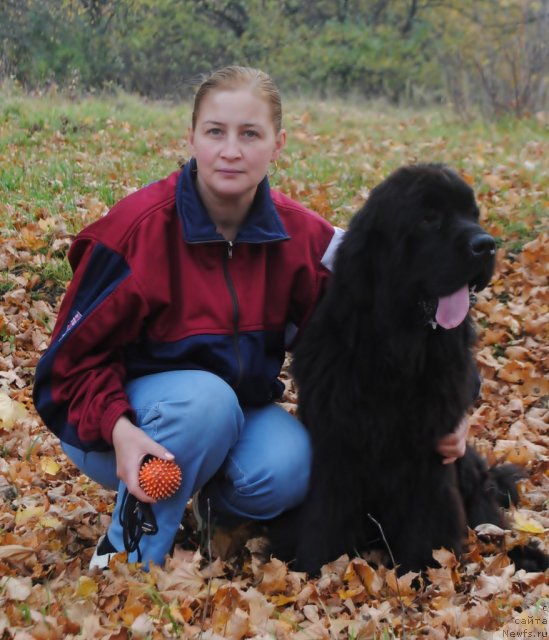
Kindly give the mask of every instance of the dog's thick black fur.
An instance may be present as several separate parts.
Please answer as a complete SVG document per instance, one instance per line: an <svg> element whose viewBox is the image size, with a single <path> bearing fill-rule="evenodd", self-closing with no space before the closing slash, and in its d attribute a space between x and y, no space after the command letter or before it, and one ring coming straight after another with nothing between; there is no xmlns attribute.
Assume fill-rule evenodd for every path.
<svg viewBox="0 0 549 640"><path fill-rule="evenodd" d="M333 276L323 299L300 339L293 357L293 372L298 388L300 417L311 433L314 456L310 492L301 508L283 518L272 530L273 553L293 562L292 567L317 575L321 566L344 553L353 554L387 544L401 571L422 569L433 562L432 551L443 546L460 554L467 527L484 522L505 525L501 506L516 496L515 483L521 473L509 464L491 471L472 447L456 464L444 465L435 447L440 438L454 431L473 402L478 388L478 376L471 349L476 336L468 314L455 328L444 328L435 323L438 301L464 287L479 291L489 284L495 261L495 242L479 225L479 212L472 189L456 173L442 165L419 165L400 168L372 191L365 206L354 216L337 253Z"/></svg>

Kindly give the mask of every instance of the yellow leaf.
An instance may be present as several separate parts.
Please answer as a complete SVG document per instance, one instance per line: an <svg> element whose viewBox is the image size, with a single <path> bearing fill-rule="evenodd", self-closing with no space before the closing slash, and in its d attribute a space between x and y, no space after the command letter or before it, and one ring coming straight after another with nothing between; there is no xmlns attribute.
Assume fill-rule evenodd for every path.
<svg viewBox="0 0 549 640"><path fill-rule="evenodd" d="M365 588L362 586L356 588L350 589L338 589L337 593L341 600L351 599L365 592Z"/></svg>
<svg viewBox="0 0 549 640"><path fill-rule="evenodd" d="M27 414L25 407L21 404L13 400L4 392L0 392L0 426L6 430L11 430L17 420L24 418Z"/></svg>
<svg viewBox="0 0 549 640"><path fill-rule="evenodd" d="M87 576L80 576L77 584L76 591L76 595L79 597L86 598L93 594L97 593L98 589L97 584L93 579Z"/></svg>
<svg viewBox="0 0 549 640"><path fill-rule="evenodd" d="M513 518L513 528L516 530L528 533L535 534L544 534L545 530L542 525L532 518L525 516L518 511L515 511Z"/></svg>
<svg viewBox="0 0 549 640"><path fill-rule="evenodd" d="M16 513L15 520L16 525L23 525L27 523L34 518L40 518L45 512L45 506L32 506L30 507L20 507Z"/></svg>
<svg viewBox="0 0 549 640"><path fill-rule="evenodd" d="M46 474L54 476L58 473L61 467L53 458L49 456L44 456L46 457L41 458L40 463L41 470Z"/></svg>
<svg viewBox="0 0 549 640"><path fill-rule="evenodd" d="M52 516L45 516L40 519L39 523L42 527L57 530L61 529L63 527L63 523L57 518Z"/></svg>
<svg viewBox="0 0 549 640"><path fill-rule="evenodd" d="M297 596L275 595L269 597L269 601L277 607L284 606L287 604L295 602L297 600Z"/></svg>

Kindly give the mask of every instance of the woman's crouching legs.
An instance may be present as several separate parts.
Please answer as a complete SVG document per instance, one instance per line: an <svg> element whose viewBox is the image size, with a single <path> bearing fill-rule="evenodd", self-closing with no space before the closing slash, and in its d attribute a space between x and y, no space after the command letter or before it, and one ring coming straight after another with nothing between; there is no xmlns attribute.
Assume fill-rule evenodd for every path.
<svg viewBox="0 0 549 640"><path fill-rule="evenodd" d="M229 451L238 442L244 423L244 417L236 396L230 386L217 376L208 372L196 370L185 370L160 373L142 377L129 382L126 388L131 404L135 411L137 425L174 455L182 473L182 482L177 492L168 499L158 501L151 506L159 530L155 535L143 535L139 545L142 561L146 568L150 561L161 565L171 549L187 503L191 495L214 475L223 463ZM112 488L116 465L114 452L77 455L70 447L66 452L83 472ZM124 551L122 507L126 486L120 481L117 500L108 534L109 543L118 551ZM133 551L128 559L131 563L138 560L137 553Z"/></svg>

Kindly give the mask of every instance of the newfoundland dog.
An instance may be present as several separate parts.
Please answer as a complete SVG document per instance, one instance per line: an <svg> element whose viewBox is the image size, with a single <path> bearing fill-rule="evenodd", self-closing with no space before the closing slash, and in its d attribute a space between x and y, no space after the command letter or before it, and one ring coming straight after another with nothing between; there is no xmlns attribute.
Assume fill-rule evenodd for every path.
<svg viewBox="0 0 549 640"><path fill-rule="evenodd" d="M344 553L354 554L376 547L388 549L401 571L420 570L433 563L432 551L443 546L459 554L469 526L487 522L504 525L501 506L514 496L518 470L508 464L491 470L471 447L457 463L445 465L435 447L440 438L454 431L478 394L479 379L471 350L476 336L468 313L471 297L488 285L494 269L496 246L493 238L479 226L479 210L471 187L445 165L403 166L372 191L365 205L353 218L336 255L333 277L317 310L302 335L293 357L293 373L298 389L300 418L311 432L314 459L310 491L303 505L273 527L273 553L293 562L291 567L317 575L321 566ZM533 554L543 564L543 554Z"/></svg>

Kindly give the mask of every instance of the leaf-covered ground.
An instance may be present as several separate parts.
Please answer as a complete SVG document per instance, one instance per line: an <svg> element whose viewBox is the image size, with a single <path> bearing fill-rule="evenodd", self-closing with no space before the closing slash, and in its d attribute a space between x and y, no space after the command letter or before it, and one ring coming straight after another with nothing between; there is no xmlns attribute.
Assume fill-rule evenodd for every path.
<svg viewBox="0 0 549 640"><path fill-rule="evenodd" d="M480 539L471 531L469 552L459 561L445 549L434 552L440 567L429 571L429 580L418 587L409 574L397 581L393 572L360 558L341 558L324 569L322 577L314 581L273 559L263 564L256 550L260 542L253 539L235 561L208 560L195 550L178 548L165 567L146 572L116 561L109 572L91 572L86 568L98 538L108 525L114 495L82 476L63 456L57 443L40 422L30 401L34 366L48 342L62 292L70 276L65 256L74 232L104 213L121 196L175 169L179 158L187 156L184 135L190 109L148 104L128 97L68 102L54 96L26 97L6 90L0 94L0 332L0 639L32 638L232 638L321 639L415 637L547 637L549 612L547 576L515 570L503 550L525 536L536 536L547 548L549 477L548 426L549 239L546 214L549 189L548 120L541 117L492 125L455 122L448 113L409 113L340 104L289 103L286 121L291 142L274 180L276 185L342 226L371 190L394 167L410 161L444 161L460 170L477 191L485 226L499 239L498 270L491 287L480 295L474 311L479 327L478 359L484 380L481 399L472 412L472 439L491 461L512 461L524 466L529 476L521 485L522 506L512 514L513 531L486 530ZM295 411L295 390L287 377L286 407Z"/></svg>

